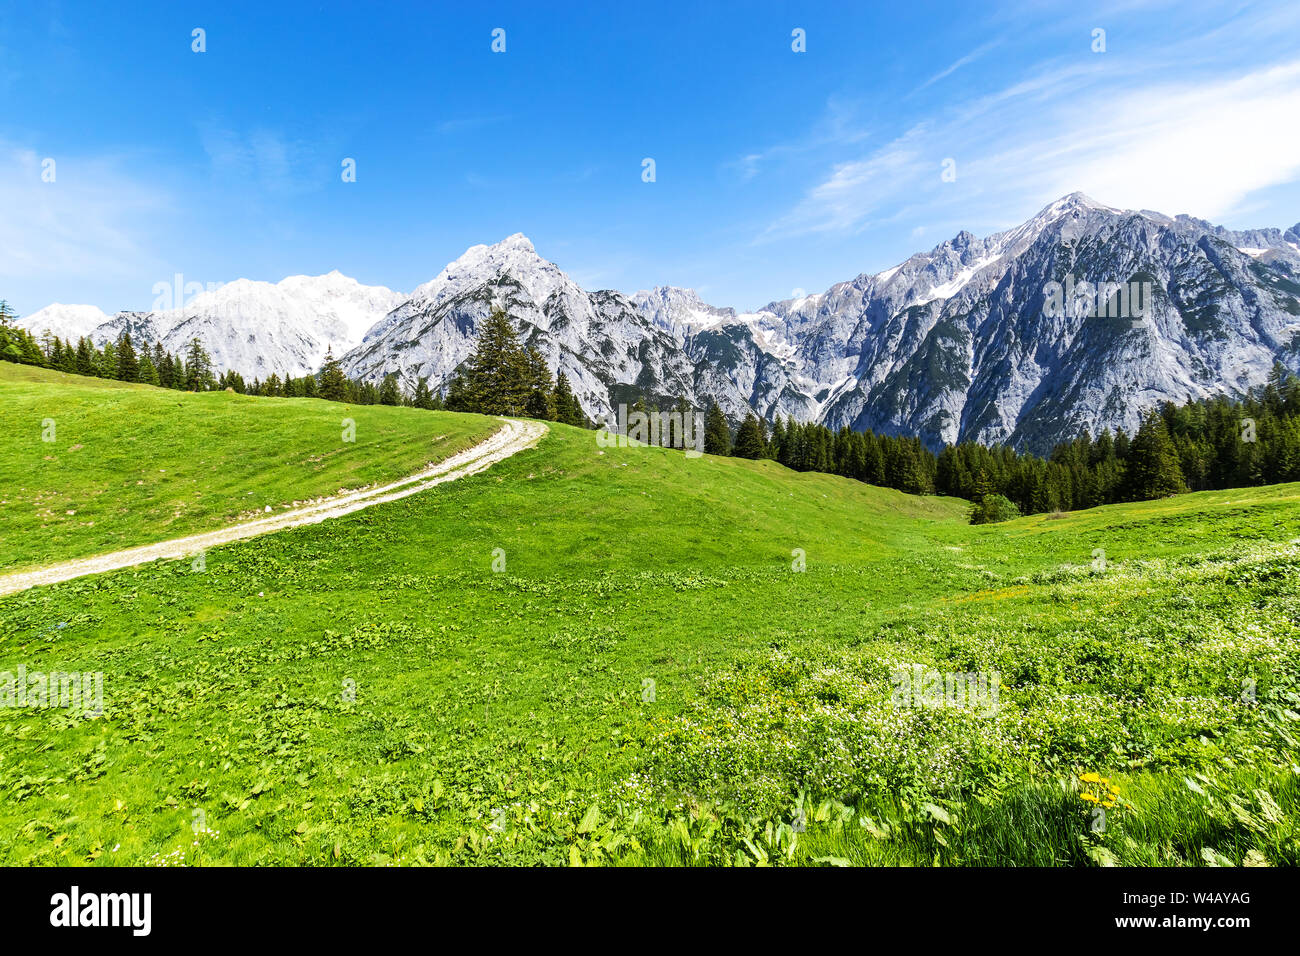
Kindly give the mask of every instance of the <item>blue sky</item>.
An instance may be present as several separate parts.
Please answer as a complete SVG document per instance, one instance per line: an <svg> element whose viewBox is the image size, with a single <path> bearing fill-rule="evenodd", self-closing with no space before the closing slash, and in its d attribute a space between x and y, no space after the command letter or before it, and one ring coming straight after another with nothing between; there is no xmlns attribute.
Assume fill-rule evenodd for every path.
<svg viewBox="0 0 1300 956"><path fill-rule="evenodd" d="M1235 227L1292 225L1300 214L1300 3L859 3L445 4L413 3L4 3L0 9L0 291L22 315L55 301L148 309L155 284L179 273L200 283L339 271L408 292L472 245L521 232L584 286L632 291L661 283L695 287L714 304L747 308L883 269L964 229L982 235L1023 221L1054 198L1077 189L1111 205L1190 213ZM342 182L343 159L356 160L357 182ZM506 52L491 52L494 28L505 29ZM641 181L645 157L656 160L656 182ZM806 53L791 50L794 29L806 31ZM192 52L195 28L206 32L206 52ZM46 159L54 159L55 182L41 181ZM1105 30L1105 52L1094 52L1096 29Z"/></svg>

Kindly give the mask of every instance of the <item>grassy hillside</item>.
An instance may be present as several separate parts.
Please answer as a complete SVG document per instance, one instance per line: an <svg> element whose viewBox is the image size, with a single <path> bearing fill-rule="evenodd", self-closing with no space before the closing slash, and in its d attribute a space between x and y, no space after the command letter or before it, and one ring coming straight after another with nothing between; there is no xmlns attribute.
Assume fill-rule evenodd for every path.
<svg viewBox="0 0 1300 956"><path fill-rule="evenodd" d="M555 425L542 443L478 475L385 506L210 552L203 573L176 561L70 582L0 599L0 671L103 671L104 716L86 718L60 710L0 710L0 862L75 863L797 863L1018 864L1298 862L1295 684L1300 662L1300 485L1214 493L980 527L966 525L964 502L908 495L772 465L644 448L598 449L592 433ZM899 663L1001 675L997 713L893 707L891 669ZM1100 833L1089 814L1093 772L1121 791Z"/></svg>
<svg viewBox="0 0 1300 956"><path fill-rule="evenodd" d="M83 377L0 362L0 400L6 422L0 440L0 571L86 556L210 530L262 511L290 506L291 502L399 478L481 441L498 426L489 419L377 406L351 406L306 399L264 399L224 393L186 393ZM355 442L343 441L344 418L355 420Z"/></svg>

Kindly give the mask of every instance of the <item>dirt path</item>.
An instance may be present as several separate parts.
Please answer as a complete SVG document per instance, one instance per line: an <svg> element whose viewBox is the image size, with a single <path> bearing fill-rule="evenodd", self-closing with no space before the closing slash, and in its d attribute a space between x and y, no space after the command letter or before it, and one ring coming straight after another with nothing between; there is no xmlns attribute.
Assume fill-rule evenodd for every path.
<svg viewBox="0 0 1300 956"><path fill-rule="evenodd" d="M421 492L438 484L478 473L523 449L534 446L548 430L542 422L506 419L502 428L480 444L394 483L327 498L308 506L276 513L264 518L199 534L7 575L0 576L0 596L38 586L137 565L161 559L191 558L210 548L292 527L315 523Z"/></svg>

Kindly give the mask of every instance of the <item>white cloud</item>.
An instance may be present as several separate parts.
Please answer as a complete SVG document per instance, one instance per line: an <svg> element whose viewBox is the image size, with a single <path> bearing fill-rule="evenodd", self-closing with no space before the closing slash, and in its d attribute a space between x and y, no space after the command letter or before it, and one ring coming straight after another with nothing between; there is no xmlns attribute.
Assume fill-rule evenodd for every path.
<svg viewBox="0 0 1300 956"><path fill-rule="evenodd" d="M244 133L208 121L199 125L200 141L210 160L214 178L233 185L245 196L256 188L273 195L293 195L316 190L337 178L337 164L344 157L341 151L337 157L328 156L325 145L292 138L280 130L258 128Z"/></svg>
<svg viewBox="0 0 1300 956"><path fill-rule="evenodd" d="M44 156L33 150L0 143L0 209L5 209L5 228L0 231L0 277L28 280L36 277L73 278L106 278L127 270L136 271L146 256L136 237L148 234L149 220L171 204L167 195L156 187L138 184L127 170L125 161L64 155ZM54 182L42 181L43 161L54 159Z"/></svg>
<svg viewBox="0 0 1300 956"><path fill-rule="evenodd" d="M1296 180L1300 170L1300 60L1228 81L1136 91L1117 98L1112 108L1095 113L1080 137L1058 136L1048 145L1054 166L1038 176L1050 195L1078 188L1112 205L1155 209L1171 213L1188 212L1211 219L1227 215L1256 190Z"/></svg>
<svg viewBox="0 0 1300 956"><path fill-rule="evenodd" d="M995 40L983 44L957 60L943 70L931 77L915 89L910 95L921 91L952 74L961 68L976 60L995 47L1002 41Z"/></svg>
<svg viewBox="0 0 1300 956"><path fill-rule="evenodd" d="M1260 190L1300 178L1300 59L1232 76L1143 83L1140 70L1102 72L1090 65L1050 69L914 126L902 136L861 158L837 162L791 211L770 225L759 239L837 232L851 233L896 214L901 207L930 220L959 213L969 222L1014 223L1057 197L1078 189L1109 205L1223 219ZM956 160L957 182L941 182L941 165L947 156Z"/></svg>

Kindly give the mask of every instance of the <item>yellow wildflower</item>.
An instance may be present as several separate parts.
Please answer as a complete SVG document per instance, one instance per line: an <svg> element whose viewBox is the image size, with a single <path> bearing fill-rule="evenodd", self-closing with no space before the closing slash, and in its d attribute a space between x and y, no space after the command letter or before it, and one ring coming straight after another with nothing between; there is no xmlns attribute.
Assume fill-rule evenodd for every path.
<svg viewBox="0 0 1300 956"><path fill-rule="evenodd" d="M1092 783L1100 782L1100 778L1098 774L1094 773L1087 773L1082 775L1080 779L1085 782Z"/></svg>

